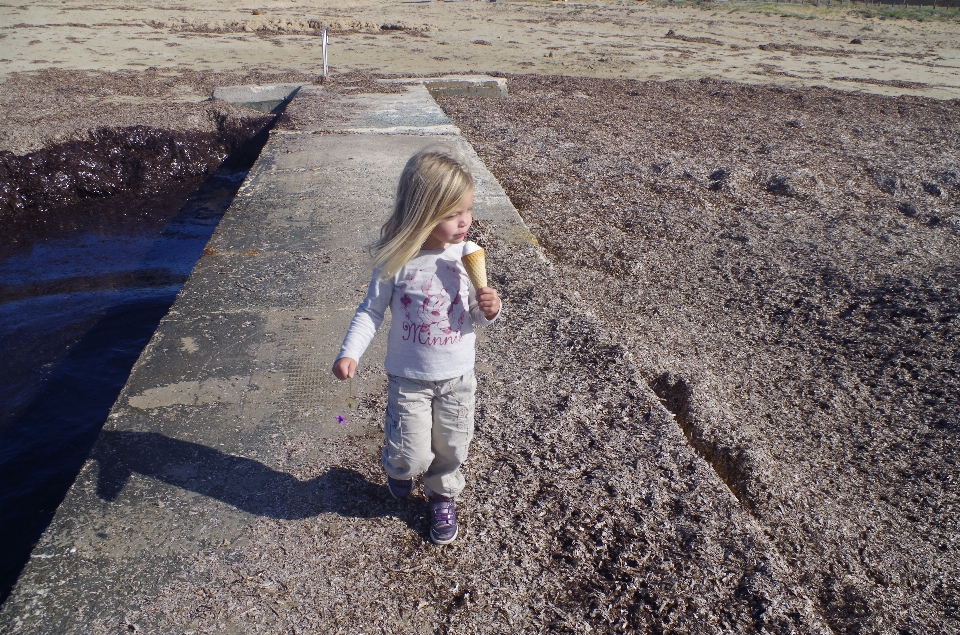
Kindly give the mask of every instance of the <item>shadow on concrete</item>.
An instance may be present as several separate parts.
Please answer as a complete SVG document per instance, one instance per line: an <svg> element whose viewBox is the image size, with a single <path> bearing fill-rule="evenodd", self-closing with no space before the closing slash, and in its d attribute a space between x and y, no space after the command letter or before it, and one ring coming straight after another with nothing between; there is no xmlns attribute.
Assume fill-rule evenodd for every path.
<svg viewBox="0 0 960 635"><path fill-rule="evenodd" d="M130 431L103 431L91 457L100 464L96 494L103 500L114 501L130 477L134 473L218 500L250 514L279 519L302 519L326 513L358 518L399 517L419 533L421 527L416 515L398 512L397 502L391 498L385 486L374 484L354 470L336 467L314 479L302 481L289 474L277 471L253 459L231 455L203 445L171 438L157 433Z"/></svg>

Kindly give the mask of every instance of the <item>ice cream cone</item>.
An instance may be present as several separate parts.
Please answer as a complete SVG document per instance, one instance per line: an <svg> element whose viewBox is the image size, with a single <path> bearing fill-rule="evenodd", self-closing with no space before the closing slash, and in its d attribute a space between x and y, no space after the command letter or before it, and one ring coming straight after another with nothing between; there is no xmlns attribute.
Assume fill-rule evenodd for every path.
<svg viewBox="0 0 960 635"><path fill-rule="evenodd" d="M487 281L485 261L485 250L481 248L468 254L464 255L461 259L472 283L475 289L480 289L488 286Z"/></svg>

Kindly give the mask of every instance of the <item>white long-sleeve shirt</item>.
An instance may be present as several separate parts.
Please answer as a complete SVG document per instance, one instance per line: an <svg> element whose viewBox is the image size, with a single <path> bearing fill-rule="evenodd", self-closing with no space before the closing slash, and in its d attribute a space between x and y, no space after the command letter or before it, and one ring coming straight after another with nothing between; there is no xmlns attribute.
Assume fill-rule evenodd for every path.
<svg viewBox="0 0 960 635"><path fill-rule="evenodd" d="M392 314L384 366L389 374L410 378L437 381L460 376L473 369L475 361L475 324L485 326L498 318L488 320L477 305L476 293L460 260L469 243L451 244L447 249L422 250L391 278L382 281L379 270L374 271L366 296L355 313L342 345L337 359L345 357L359 360L369 345L381 323L388 305Z"/></svg>

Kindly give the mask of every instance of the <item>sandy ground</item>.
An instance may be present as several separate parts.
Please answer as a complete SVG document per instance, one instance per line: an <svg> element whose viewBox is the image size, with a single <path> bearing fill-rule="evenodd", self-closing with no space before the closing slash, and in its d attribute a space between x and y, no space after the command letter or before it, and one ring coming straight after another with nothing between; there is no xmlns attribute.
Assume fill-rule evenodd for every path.
<svg viewBox="0 0 960 635"><path fill-rule="evenodd" d="M116 90L73 99L74 116L81 102L123 110L135 104L143 120L152 106L168 109L173 101L195 102L209 97L210 82L177 81L186 72L276 73L281 70L311 77L322 70L318 29L330 27L330 65L334 71L365 69L388 73L512 72L641 79L716 77L741 82L799 86L814 83L839 89L947 98L956 97L960 88L960 25L956 22L883 21L859 16L847 9L793 5L713 4L706 8L680 7L644 2L565 3L357 2L280 2L246 6L207 1L129 4L69 0L0 6L0 76L46 69L110 72L155 69L170 82L164 91ZM48 108L33 106L19 116L5 105L0 148L20 154L76 134L84 122L70 126ZM66 97L54 85L38 89L36 97ZM384 25L404 26L405 30L382 30Z"/></svg>

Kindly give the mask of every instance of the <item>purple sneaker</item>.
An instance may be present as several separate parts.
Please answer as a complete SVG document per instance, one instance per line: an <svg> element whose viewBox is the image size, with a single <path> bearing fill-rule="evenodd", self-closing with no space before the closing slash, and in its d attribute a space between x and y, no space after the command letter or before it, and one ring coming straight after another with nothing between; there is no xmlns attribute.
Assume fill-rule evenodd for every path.
<svg viewBox="0 0 960 635"><path fill-rule="evenodd" d="M458 527L456 515L456 507L453 498L432 494L429 503L431 522L430 538L436 544L445 545L454 541L458 534Z"/></svg>
<svg viewBox="0 0 960 635"><path fill-rule="evenodd" d="M412 479L404 480L393 479L392 477L387 476L387 486L390 493L395 499L406 499L411 495L413 484Z"/></svg>

